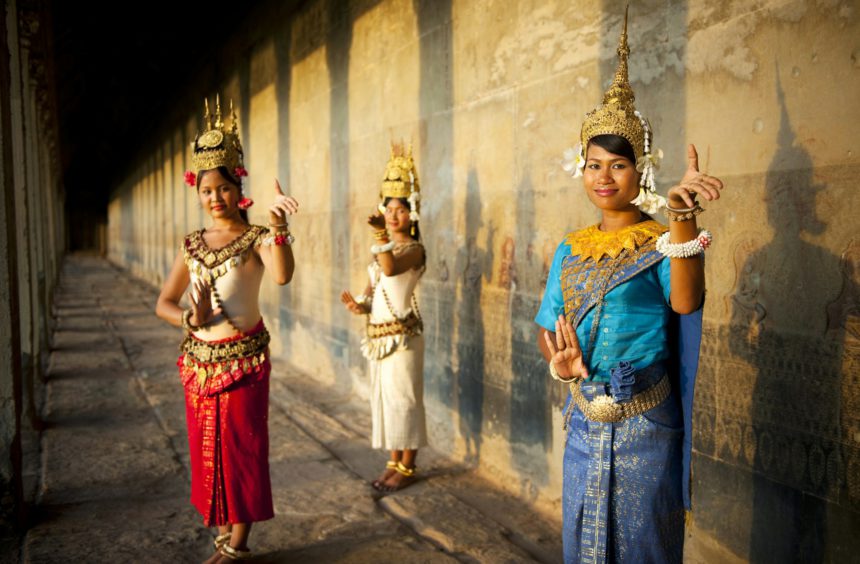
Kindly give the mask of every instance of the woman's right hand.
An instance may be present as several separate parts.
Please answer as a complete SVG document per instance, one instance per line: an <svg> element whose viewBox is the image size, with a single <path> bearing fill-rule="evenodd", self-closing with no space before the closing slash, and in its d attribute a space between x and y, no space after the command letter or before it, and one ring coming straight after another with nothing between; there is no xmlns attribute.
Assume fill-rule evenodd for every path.
<svg viewBox="0 0 860 564"><path fill-rule="evenodd" d="M564 315L560 315L555 324L555 343L548 332L543 333L551 358L550 362L554 364L559 377L566 380L580 377L587 380L589 376L575 330Z"/></svg>
<svg viewBox="0 0 860 564"><path fill-rule="evenodd" d="M205 280L198 279L192 281L188 296L192 311L189 322L193 327L202 327L209 323L216 315L220 314L221 309L219 308L213 310L211 296L211 287Z"/></svg>
<svg viewBox="0 0 860 564"><path fill-rule="evenodd" d="M341 300L347 309L354 314L358 315L362 315L367 313L364 307L356 301L349 291L343 291L341 295Z"/></svg>

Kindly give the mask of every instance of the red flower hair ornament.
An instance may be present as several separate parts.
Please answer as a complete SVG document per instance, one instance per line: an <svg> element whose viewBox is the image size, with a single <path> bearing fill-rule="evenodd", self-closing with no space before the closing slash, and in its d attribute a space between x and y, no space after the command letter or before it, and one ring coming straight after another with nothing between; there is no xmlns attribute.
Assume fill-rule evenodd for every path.
<svg viewBox="0 0 860 564"><path fill-rule="evenodd" d="M243 167L235 167L234 172L235 176L239 178L248 176L248 171Z"/></svg>
<svg viewBox="0 0 860 564"><path fill-rule="evenodd" d="M251 199L246 197L244 197L238 202L237 206L241 209L246 210L251 207L254 203L255 202Z"/></svg>
<svg viewBox="0 0 860 564"><path fill-rule="evenodd" d="M184 181L187 185L191 187L195 187L196 185L197 178L195 173L191 171L186 171L184 175Z"/></svg>

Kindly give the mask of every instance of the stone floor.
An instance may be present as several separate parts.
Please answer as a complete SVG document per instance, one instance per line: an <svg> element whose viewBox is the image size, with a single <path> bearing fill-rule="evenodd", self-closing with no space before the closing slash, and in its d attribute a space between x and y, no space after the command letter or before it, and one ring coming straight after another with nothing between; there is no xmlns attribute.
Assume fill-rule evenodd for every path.
<svg viewBox="0 0 860 564"><path fill-rule="evenodd" d="M35 523L24 539L20 558L25 562L196 562L208 556L212 536L188 502L189 475L183 398L174 363L181 333L154 316L155 291L102 259L75 255L67 259L55 299L56 324L43 415L46 425L41 438L41 479ZM259 562L558 562L561 554L559 523L549 521L472 473L429 449L421 452L422 481L400 492L378 497L369 485L384 463L384 455L368 447L369 412L366 403L316 386L311 378L277 362L273 374L270 414L271 467L276 518L254 526L251 543Z"/></svg>

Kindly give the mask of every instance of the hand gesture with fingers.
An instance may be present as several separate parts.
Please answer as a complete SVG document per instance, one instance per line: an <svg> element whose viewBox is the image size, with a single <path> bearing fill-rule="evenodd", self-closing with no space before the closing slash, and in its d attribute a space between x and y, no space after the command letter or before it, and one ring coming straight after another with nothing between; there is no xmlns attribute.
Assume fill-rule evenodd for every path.
<svg viewBox="0 0 860 564"><path fill-rule="evenodd" d="M693 208L696 204L696 196L699 195L706 200L710 201L719 199L723 184L718 178L699 172L698 154L694 145L690 144L688 148L688 166L679 184L670 188L667 194L668 206L675 208Z"/></svg>
<svg viewBox="0 0 860 564"><path fill-rule="evenodd" d="M362 315L367 313L367 312L363 304L359 304L351 294L349 291L343 291L341 295L341 300L347 309L354 314L358 315Z"/></svg>
<svg viewBox="0 0 860 564"><path fill-rule="evenodd" d="M551 361L555 366L558 376L565 380L579 378L588 379L588 372L583 360L583 356L575 330L563 314L559 316L555 323L555 342L547 331L544 336L551 357Z"/></svg>
<svg viewBox="0 0 860 564"><path fill-rule="evenodd" d="M269 223L275 225L287 223L287 216L297 214L299 205L297 201L293 198L285 195L277 179L275 179L275 184L274 188L276 193L273 204L269 208Z"/></svg>
<svg viewBox="0 0 860 564"><path fill-rule="evenodd" d="M379 213L375 213L375 214L368 216L367 223L375 230L384 230L386 227L386 221L383 215Z"/></svg>
<svg viewBox="0 0 860 564"><path fill-rule="evenodd" d="M192 313L188 322L194 327L201 327L207 324L216 316L221 313L221 308L212 309L211 290L209 283L200 279L192 280L191 288L187 294L191 305Z"/></svg>

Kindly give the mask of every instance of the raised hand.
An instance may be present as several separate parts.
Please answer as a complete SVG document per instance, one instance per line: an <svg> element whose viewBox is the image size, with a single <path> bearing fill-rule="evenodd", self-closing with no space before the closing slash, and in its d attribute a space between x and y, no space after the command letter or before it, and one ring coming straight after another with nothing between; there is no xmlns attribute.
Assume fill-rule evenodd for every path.
<svg viewBox="0 0 860 564"><path fill-rule="evenodd" d="M358 315L362 315L367 313L367 312L364 306L356 301L349 291L343 291L341 295L341 300L347 309L354 314Z"/></svg>
<svg viewBox="0 0 860 564"><path fill-rule="evenodd" d="M563 314L559 316L555 323L555 343L548 332L543 333L551 357L551 361L555 366L559 376L564 379L572 379L580 377L587 380L589 376L583 360L583 356L575 330Z"/></svg>
<svg viewBox="0 0 860 564"><path fill-rule="evenodd" d="M275 193L275 198L273 203L269 208L269 223L276 224L286 223L288 215L297 214L299 205L297 201L293 198L285 195L277 179L276 178L274 187Z"/></svg>
<svg viewBox="0 0 860 564"><path fill-rule="evenodd" d="M694 145L690 144L688 148L688 166L679 184L669 189L667 196L669 206L676 208L693 208L696 204L695 199L697 194L709 201L719 199L723 184L718 178L704 174L699 171L698 154Z"/></svg>
<svg viewBox="0 0 860 564"><path fill-rule="evenodd" d="M376 213L367 217L367 223L375 230L384 230L386 227L386 223L385 218L381 213Z"/></svg>
<svg viewBox="0 0 860 564"><path fill-rule="evenodd" d="M191 305L192 314L189 320L190 324L195 327L202 327L209 323L213 318L221 313L221 308L212 309L211 287L205 280L198 279L192 281L191 288L187 294Z"/></svg>

